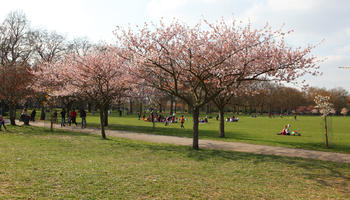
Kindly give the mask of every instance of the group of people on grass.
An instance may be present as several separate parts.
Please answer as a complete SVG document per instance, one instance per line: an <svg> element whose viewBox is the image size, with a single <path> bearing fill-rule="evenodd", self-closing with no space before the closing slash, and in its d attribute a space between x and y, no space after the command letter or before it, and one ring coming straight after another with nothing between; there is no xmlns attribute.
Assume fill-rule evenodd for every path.
<svg viewBox="0 0 350 200"><path fill-rule="evenodd" d="M236 118L233 114L232 118L226 118L226 122L238 122L239 121L239 117L237 115Z"/></svg>
<svg viewBox="0 0 350 200"><path fill-rule="evenodd" d="M205 116L204 120L203 118L200 118L198 119L199 123L208 123L208 116Z"/></svg>
<svg viewBox="0 0 350 200"><path fill-rule="evenodd" d="M180 122L181 124L181 128L185 128L184 127L185 118L183 114L180 118L176 117L175 113L168 116L164 116L161 114L156 113L152 111L148 117L146 119L145 113L143 116L142 114L142 118L144 121L151 122L163 122L165 125L166 126L170 124L171 123L176 123ZM139 112L137 112L138 117L139 121L141 118L141 113Z"/></svg>
<svg viewBox="0 0 350 200"><path fill-rule="evenodd" d="M77 127L76 117L77 119L77 113L74 109L68 112L66 112L64 107L60 113L61 117L61 128L63 125L64 127L66 123L70 126L72 125L70 124L75 124ZM86 120L86 115L87 115L85 110L83 109L81 109L80 112L80 116L82 120L81 124L81 128L86 128L87 125ZM57 111L56 113L56 118L57 116ZM67 117L67 122L66 119L66 115Z"/></svg>
<svg viewBox="0 0 350 200"><path fill-rule="evenodd" d="M293 131L290 130L290 126L291 128L290 124L286 125L285 125L283 130L279 133L277 134L280 135L288 135L297 136L301 136L301 133L295 130Z"/></svg>
<svg viewBox="0 0 350 200"><path fill-rule="evenodd" d="M65 126L66 122L70 127L72 123L73 124L78 125L76 121L77 115L77 113L74 109L68 112L66 112L64 107L60 113L61 117L61 127ZM29 121L35 121L36 111L34 108L30 115L29 117L28 114L27 108L24 108L22 112L19 120L24 122L25 125L29 125ZM80 116L82 120L81 126L82 128L86 128L86 111L83 109L81 109L80 112ZM53 113L52 117L54 117L52 119L54 123L58 123L58 113L56 109Z"/></svg>

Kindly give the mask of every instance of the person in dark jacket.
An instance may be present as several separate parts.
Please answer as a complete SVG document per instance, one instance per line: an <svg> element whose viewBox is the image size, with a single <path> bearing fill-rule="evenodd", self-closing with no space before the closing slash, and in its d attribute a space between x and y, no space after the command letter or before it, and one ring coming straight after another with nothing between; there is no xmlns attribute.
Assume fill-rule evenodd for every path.
<svg viewBox="0 0 350 200"><path fill-rule="evenodd" d="M61 117L61 127L64 126L65 126L65 120L66 112L64 108L63 108L61 112L60 111Z"/></svg>
<svg viewBox="0 0 350 200"><path fill-rule="evenodd" d="M34 123L36 114L36 110L35 107L31 113L30 117L31 121L33 121Z"/></svg>
<svg viewBox="0 0 350 200"><path fill-rule="evenodd" d="M87 126L86 121L86 112L83 108L80 112L80 116L82 120L81 124L81 128L86 128L86 124Z"/></svg>

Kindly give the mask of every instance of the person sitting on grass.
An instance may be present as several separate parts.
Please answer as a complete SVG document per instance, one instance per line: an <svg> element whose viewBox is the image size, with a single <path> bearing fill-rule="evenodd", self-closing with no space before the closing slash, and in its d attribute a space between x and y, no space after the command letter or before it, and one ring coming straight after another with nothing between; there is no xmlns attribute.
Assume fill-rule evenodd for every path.
<svg viewBox="0 0 350 200"><path fill-rule="evenodd" d="M1 130L2 125L5 129L6 131L7 129L5 125L5 122L2 115L0 115L0 132Z"/></svg>
<svg viewBox="0 0 350 200"><path fill-rule="evenodd" d="M288 124L285 132L286 132L286 135L291 135L290 126L290 124Z"/></svg>
<svg viewBox="0 0 350 200"><path fill-rule="evenodd" d="M287 124L286 126L285 124L284 129L277 135L286 135Z"/></svg>
<svg viewBox="0 0 350 200"><path fill-rule="evenodd" d="M232 118L231 121L234 122L238 122L239 121L239 117L237 116L236 118Z"/></svg>
<svg viewBox="0 0 350 200"><path fill-rule="evenodd" d="M286 125L285 124L283 131L282 129L282 133L281 131L278 135L291 135L290 126L290 124Z"/></svg>

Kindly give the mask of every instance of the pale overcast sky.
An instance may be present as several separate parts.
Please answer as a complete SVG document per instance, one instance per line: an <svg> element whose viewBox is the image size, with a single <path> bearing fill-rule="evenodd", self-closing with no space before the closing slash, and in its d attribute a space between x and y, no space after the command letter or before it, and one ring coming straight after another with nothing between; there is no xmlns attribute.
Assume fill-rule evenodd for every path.
<svg viewBox="0 0 350 200"><path fill-rule="evenodd" d="M350 69L341 69L337 67L350 66L350 0L0 0L0 21L2 21L10 11L22 10L31 22L32 27L53 30L65 35L69 38L86 36L91 40L96 42L101 40L112 43L114 37L112 32L116 26L141 25L145 22L156 21L162 17L169 19L175 17L187 23L192 24L203 18L214 20L222 18L229 20L234 18L244 20L249 20L255 27L261 27L267 22L277 28L283 26L285 30L293 29L294 33L290 37L289 41L291 45L305 46L310 43L315 44L323 40L322 44L315 49L314 54L327 60L320 65L324 76L312 77L306 77L308 83L312 86L331 88L342 87L350 91Z"/></svg>

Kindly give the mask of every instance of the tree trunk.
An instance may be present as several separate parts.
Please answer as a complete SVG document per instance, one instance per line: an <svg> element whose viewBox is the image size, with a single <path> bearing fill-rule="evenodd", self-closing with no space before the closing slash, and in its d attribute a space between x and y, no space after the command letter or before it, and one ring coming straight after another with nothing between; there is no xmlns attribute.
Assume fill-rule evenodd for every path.
<svg viewBox="0 0 350 200"><path fill-rule="evenodd" d="M16 105L14 104L10 104L9 107L10 117L10 121L11 125L16 125L15 121L16 117Z"/></svg>
<svg viewBox="0 0 350 200"><path fill-rule="evenodd" d="M159 103L159 111L161 114L162 110L162 105L163 104Z"/></svg>
<svg viewBox="0 0 350 200"><path fill-rule="evenodd" d="M50 125L50 131L53 132L54 116L53 118L53 110L54 109L50 108L50 122L51 120Z"/></svg>
<svg viewBox="0 0 350 200"><path fill-rule="evenodd" d="M100 106L100 118L101 134L103 139L106 139L105 131L104 127L106 126L104 126L105 120L105 116L104 118L105 112L105 108L102 106Z"/></svg>
<svg viewBox="0 0 350 200"><path fill-rule="evenodd" d="M209 114L210 112L210 104L208 102L206 105L206 114Z"/></svg>
<svg viewBox="0 0 350 200"><path fill-rule="evenodd" d="M151 114L151 119L153 127L152 128L154 131L155 127L155 123L153 110Z"/></svg>
<svg viewBox="0 0 350 200"><path fill-rule="evenodd" d="M92 108L91 103L88 103L88 112L91 113Z"/></svg>
<svg viewBox="0 0 350 200"><path fill-rule="evenodd" d="M42 105L41 109L41 113L40 120L45 120L45 107Z"/></svg>
<svg viewBox="0 0 350 200"><path fill-rule="evenodd" d="M173 110L174 98L175 97L171 96L170 110L170 115L174 114L173 113Z"/></svg>
<svg viewBox="0 0 350 200"><path fill-rule="evenodd" d="M199 120L198 122L199 114L199 109L201 108L197 107L193 107L193 149L198 150L199 148L198 140L198 136L199 130L198 131L199 125Z"/></svg>
<svg viewBox="0 0 350 200"><path fill-rule="evenodd" d="M131 99L129 103L130 103L129 111L131 115L133 112L133 101Z"/></svg>
<svg viewBox="0 0 350 200"><path fill-rule="evenodd" d="M108 107L110 106L106 106L103 111L104 111L104 126L108 126Z"/></svg>
<svg viewBox="0 0 350 200"><path fill-rule="evenodd" d="M194 110L193 106L188 104L188 113L191 114L193 113L193 108ZM199 113L199 109L198 107L198 111Z"/></svg>
<svg viewBox="0 0 350 200"><path fill-rule="evenodd" d="M174 99L174 113L178 112L177 111L177 107L176 109L177 104L176 103L176 99Z"/></svg>
<svg viewBox="0 0 350 200"><path fill-rule="evenodd" d="M226 137L225 136L224 125L225 127L224 120L225 120L224 117L224 107L220 108L219 109L220 125L220 133L219 137L222 138Z"/></svg>
<svg viewBox="0 0 350 200"><path fill-rule="evenodd" d="M325 130L326 144L327 149L328 147L328 140L327 127L327 119L326 115L324 119L325 123Z"/></svg>

